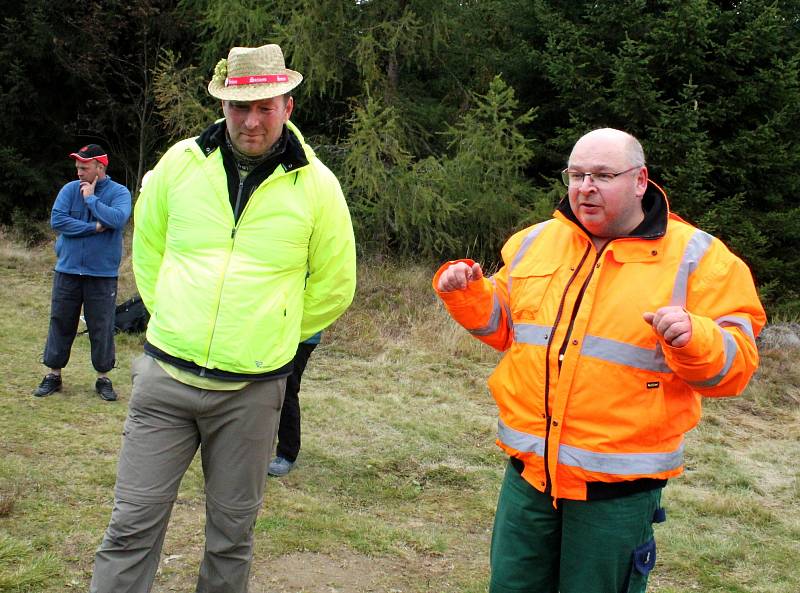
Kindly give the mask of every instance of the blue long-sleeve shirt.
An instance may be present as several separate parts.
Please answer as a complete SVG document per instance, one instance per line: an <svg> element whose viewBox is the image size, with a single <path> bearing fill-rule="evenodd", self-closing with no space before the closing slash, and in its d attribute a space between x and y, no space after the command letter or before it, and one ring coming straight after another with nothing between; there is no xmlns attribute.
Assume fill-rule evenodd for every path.
<svg viewBox="0 0 800 593"><path fill-rule="evenodd" d="M96 183L94 195L85 200L81 194L79 180L66 183L59 192L51 212L51 227L59 234L55 246L57 259L55 270L63 273L103 277L117 277L122 254L123 232L131 213L131 194L127 188L107 176ZM96 231L98 222L106 229L101 232Z"/></svg>

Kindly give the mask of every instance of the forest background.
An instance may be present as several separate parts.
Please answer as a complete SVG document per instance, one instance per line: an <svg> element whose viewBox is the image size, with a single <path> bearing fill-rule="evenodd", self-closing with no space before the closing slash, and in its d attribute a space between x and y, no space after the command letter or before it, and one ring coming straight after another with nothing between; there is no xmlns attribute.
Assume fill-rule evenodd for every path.
<svg viewBox="0 0 800 593"><path fill-rule="evenodd" d="M652 178L666 189L675 212L723 240L750 264L770 313L795 317L800 308L800 206L796 197L800 181L800 0L687 1L683 0L292 0L30 0L25 6L0 0L0 112L6 133L0 141L0 222L31 243L51 238L41 231L58 188L75 174L68 153L89 142L100 142L111 154L110 174L136 193L142 177L173 140L196 134L222 113L205 89L216 63L235 45L281 44L289 66L306 76L296 93L295 123L340 179L351 207L361 254L387 254L431 262L467 255L492 266L502 243L514 230L548 217L565 192L557 177L575 140L591 128L610 126L625 129L642 139Z"/></svg>
<svg viewBox="0 0 800 593"><path fill-rule="evenodd" d="M503 241L517 228L548 217L565 191L558 178L573 142L591 128L613 125L642 139L652 178L666 188L675 212L723 240L750 264L773 321L759 340L761 367L743 398L704 402L704 421L688 437L686 475L664 491L670 519L659 527L659 559L649 587L657 593L794 593L800 589L800 363L799 183L800 168L800 0L715 2L703 0L461 0L171 0L30 0L23 4L0 0L0 115L5 128L0 155L0 593L48 593L87 589L93 554L109 516L121 430L130 394L129 362L141 352L141 336L119 335L115 383L122 402L111 406L95 397L86 338L78 340L63 393L43 400L29 395L42 373L38 355L44 340L54 257L47 220L56 192L76 172L68 153L92 141L110 150L112 176L137 194L142 177L172 141L197 133L222 113L205 89L215 65L233 45L281 44L290 67L306 75L296 94L295 123L343 183L359 240L359 285L354 304L330 330L303 379L304 442L301 462L288 478L269 482L270 502L257 522L252 591L485 593L488 570L487 552L504 457L492 443L497 415L484 384L498 357L451 322L429 289L431 270L440 260L469 255L492 267ZM154 592L191 591L203 545L203 477L197 461L182 482ZM135 290L128 254L120 272L120 296ZM789 342L764 337L777 330L788 332Z"/></svg>

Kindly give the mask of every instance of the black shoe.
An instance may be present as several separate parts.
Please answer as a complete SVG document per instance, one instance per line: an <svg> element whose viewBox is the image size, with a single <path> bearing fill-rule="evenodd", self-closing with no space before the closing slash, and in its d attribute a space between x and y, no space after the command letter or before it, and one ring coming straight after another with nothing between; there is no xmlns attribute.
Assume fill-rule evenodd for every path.
<svg viewBox="0 0 800 593"><path fill-rule="evenodd" d="M62 389L62 381L61 376L53 373L49 373L44 377L39 386L34 392L33 395L37 397L44 397Z"/></svg>
<svg viewBox="0 0 800 593"><path fill-rule="evenodd" d="M117 401L117 395L113 388L112 381L106 377L101 377L97 379L95 386L95 390L104 401Z"/></svg>

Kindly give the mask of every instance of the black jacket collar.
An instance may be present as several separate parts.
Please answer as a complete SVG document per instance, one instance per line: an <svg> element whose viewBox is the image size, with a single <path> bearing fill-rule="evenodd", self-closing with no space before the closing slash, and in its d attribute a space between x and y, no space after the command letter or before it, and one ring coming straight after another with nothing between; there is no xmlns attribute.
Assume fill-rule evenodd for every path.
<svg viewBox="0 0 800 593"><path fill-rule="evenodd" d="M309 164L300 140L284 125L281 141L286 137L286 149L279 155L276 165L281 164L287 172ZM224 120L210 125L197 137L196 142L205 155L209 156L215 149L219 148L225 153L230 154L225 139L226 124Z"/></svg>
<svg viewBox="0 0 800 593"><path fill-rule="evenodd" d="M284 144L284 149L276 153L253 169L241 183L234 156L225 139L226 124L224 120L213 124L197 137L196 141L207 158L217 149L221 151L223 167L226 173L228 192L235 222L238 220L253 192L281 165L286 172L294 171L308 164L303 146L299 139L284 125L281 137L278 142L279 146Z"/></svg>
<svg viewBox="0 0 800 593"><path fill-rule="evenodd" d="M669 213L669 209L666 196L661 188L650 182L642 199L642 205L645 215L643 221L626 236L646 239L656 239L665 236ZM567 195L561 201L557 207L559 212L589 236L590 234L577 218L571 208Z"/></svg>

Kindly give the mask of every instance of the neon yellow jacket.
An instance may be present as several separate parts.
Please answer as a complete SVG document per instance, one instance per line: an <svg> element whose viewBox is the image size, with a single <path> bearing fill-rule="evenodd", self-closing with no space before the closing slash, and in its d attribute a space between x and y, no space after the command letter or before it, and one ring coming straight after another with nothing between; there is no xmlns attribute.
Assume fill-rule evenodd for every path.
<svg viewBox="0 0 800 593"><path fill-rule="evenodd" d="M289 132L298 140L307 161L293 170L280 165L255 189L236 223L229 198L229 185L219 147L204 150L195 138L184 140L171 147L155 167L137 201L134 213L133 266L139 293L151 315L146 335L148 343L170 355L208 369L240 374L262 374L280 368L292 360L298 343L328 326L342 314L352 301L356 283L354 238L349 212L337 179L305 143L298 129L288 122Z"/></svg>

